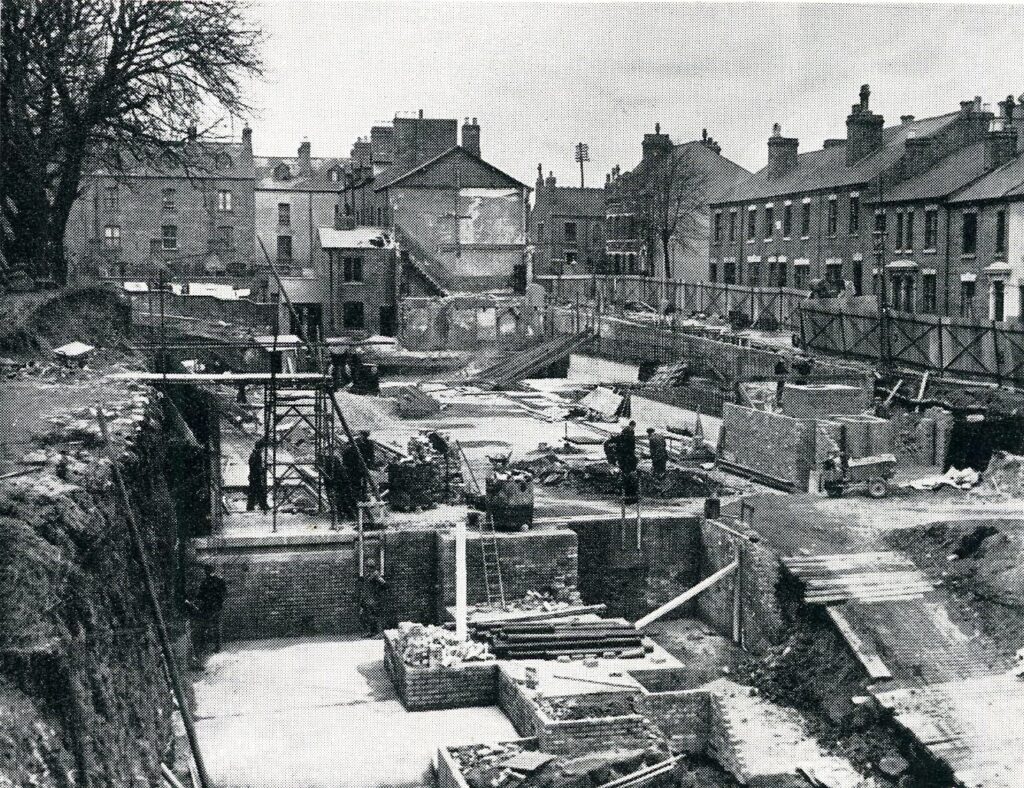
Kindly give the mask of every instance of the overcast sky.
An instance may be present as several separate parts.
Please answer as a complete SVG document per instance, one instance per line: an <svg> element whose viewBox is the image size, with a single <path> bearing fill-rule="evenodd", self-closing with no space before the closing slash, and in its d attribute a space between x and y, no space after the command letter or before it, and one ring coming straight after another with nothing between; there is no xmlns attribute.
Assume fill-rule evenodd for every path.
<svg viewBox="0 0 1024 788"><path fill-rule="evenodd" d="M561 184L579 184L572 148L578 140L589 143L592 160L587 169L587 185L599 184L614 163L630 169L639 158L641 137L658 123L677 142L699 138L703 127L721 143L724 154L751 170L764 166L772 122L781 122L785 135L799 137L801 151L819 148L824 137L845 136L845 119L862 83L872 85L871 107L892 123L903 113L922 117L956 110L959 101L980 95L990 103L1024 92L1024 59L1021 55L1024 6L936 4L876 5L621 3L394 3L284 0L253 5L252 14L268 36L264 51L266 78L251 85L250 100L258 110L252 122L257 155L293 155L303 137L310 139L314 156L348 156L353 139L400 113L423 109L427 117L479 117L484 158L532 186L538 161L555 172Z"/></svg>

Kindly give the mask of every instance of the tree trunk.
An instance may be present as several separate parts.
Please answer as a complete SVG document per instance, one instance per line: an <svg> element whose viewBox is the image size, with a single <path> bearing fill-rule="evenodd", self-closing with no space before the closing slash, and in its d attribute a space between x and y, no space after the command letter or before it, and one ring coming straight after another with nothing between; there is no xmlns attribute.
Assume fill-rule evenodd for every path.
<svg viewBox="0 0 1024 788"><path fill-rule="evenodd" d="M672 271L670 255L670 235L663 233L661 237L663 254L663 262L666 282L670 281L672 277Z"/></svg>

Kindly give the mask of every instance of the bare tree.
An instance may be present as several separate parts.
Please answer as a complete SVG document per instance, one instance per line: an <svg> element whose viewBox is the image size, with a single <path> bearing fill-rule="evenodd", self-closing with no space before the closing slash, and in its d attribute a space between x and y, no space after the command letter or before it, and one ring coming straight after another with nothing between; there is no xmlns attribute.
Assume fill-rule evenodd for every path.
<svg viewBox="0 0 1024 788"><path fill-rule="evenodd" d="M262 73L258 49L262 35L249 27L242 7L227 0L12 0L5 4L2 23L0 126L2 192L0 204L10 232L0 235L0 258L36 277L51 277L64 284L68 276L63 241L68 218L85 172L96 166L117 172L159 154L167 161L185 163L182 141L202 117L210 129L224 118L248 111L241 94L241 79Z"/></svg>
<svg viewBox="0 0 1024 788"><path fill-rule="evenodd" d="M698 163L693 152L683 146L653 156L638 175L642 186L638 195L637 213L642 237L650 244L658 244L662 250L665 279L671 279L671 254L672 242L685 249L696 250L706 238L707 202L707 173Z"/></svg>

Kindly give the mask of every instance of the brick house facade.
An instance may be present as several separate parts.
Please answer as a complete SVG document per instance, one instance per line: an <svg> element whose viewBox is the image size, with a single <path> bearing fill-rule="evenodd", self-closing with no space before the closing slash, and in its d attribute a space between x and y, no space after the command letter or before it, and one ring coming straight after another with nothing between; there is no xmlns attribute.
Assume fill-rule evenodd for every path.
<svg viewBox="0 0 1024 788"><path fill-rule="evenodd" d="M883 118L869 109L870 89L865 85L847 120L847 138L826 140L823 149L800 154L796 138L783 137L778 123L768 141L768 165L739 184L733 192L711 207L708 278L717 282L808 288L815 279L850 282L856 294L885 294L893 309L950 314L976 314L969 284L961 290L960 281L973 282L978 273L972 259L955 253L963 217L949 213L948 204L955 194L999 165L990 157L1009 135L990 129L996 116L977 99L962 102L957 112L919 120L906 114L896 126L885 127ZM1004 159L1016 155L1004 148Z"/></svg>
<svg viewBox="0 0 1024 788"><path fill-rule="evenodd" d="M160 269L167 278L184 278L197 282L230 278L249 282L259 267L254 255L255 177L251 130L245 127L240 142L208 141L192 136L182 143L179 155L165 155L152 161L140 162L117 174L99 168L84 177L80 194L71 211L64 239L73 276L154 282Z"/></svg>
<svg viewBox="0 0 1024 788"><path fill-rule="evenodd" d="M605 190L600 188L559 187L553 174L543 177L541 164L538 167L533 206L530 211L528 225L528 237L532 252L532 267L534 276L591 273L605 272L605 223L606 217Z"/></svg>
<svg viewBox="0 0 1024 788"><path fill-rule="evenodd" d="M606 179L605 190L606 214L606 268L609 273L641 274L662 279L690 281L703 279L707 269L704 252L709 230L708 215L704 205L718 201L736 185L748 172L721 154L720 146L704 132L702 139L677 145L656 125L654 134L644 134L641 161L632 171L623 173L617 165ZM666 268L660 239L653 237L645 218L649 207L645 195L651 191L652 174L659 165L660 157L669 155L680 162L680 172L687 171L695 173L700 182L699 186L701 207L692 218L693 233L687 238L674 237L670 242L670 265Z"/></svg>

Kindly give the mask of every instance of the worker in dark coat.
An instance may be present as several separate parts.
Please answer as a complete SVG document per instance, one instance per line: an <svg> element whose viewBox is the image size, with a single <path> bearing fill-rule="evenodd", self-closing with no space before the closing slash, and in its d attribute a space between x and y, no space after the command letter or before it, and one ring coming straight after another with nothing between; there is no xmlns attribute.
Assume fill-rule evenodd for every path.
<svg viewBox="0 0 1024 788"><path fill-rule="evenodd" d="M384 628L383 612L387 583L379 571L375 571L370 577L363 579L360 591L359 612L360 621L363 632L367 637L372 637L380 633Z"/></svg>
<svg viewBox="0 0 1024 788"><path fill-rule="evenodd" d="M651 460L652 474L656 476L663 476L666 472L668 458L666 440L665 436L660 434L653 428L648 428L647 432L648 436L649 449Z"/></svg>
<svg viewBox="0 0 1024 788"><path fill-rule="evenodd" d="M617 446L618 440L618 436L612 435L605 440L603 446L606 459L609 464L616 467L618 463L618 451Z"/></svg>
<svg viewBox="0 0 1024 788"><path fill-rule="evenodd" d="M205 575L198 588L195 597L185 603L193 615L193 648L196 662L200 669L209 653L218 653L222 646L222 637L221 616L227 593L227 583L216 571L215 567L206 563L203 567Z"/></svg>
<svg viewBox="0 0 1024 788"><path fill-rule="evenodd" d="M249 456L248 465L247 511L253 511L257 506L264 512L268 511L266 477L265 450L266 441L261 437L256 442Z"/></svg>
<svg viewBox="0 0 1024 788"><path fill-rule="evenodd" d="M616 444L618 459L618 464L623 473L633 473L637 467L636 442L635 429L636 425L635 421L630 421L628 425L624 427L617 439Z"/></svg>

